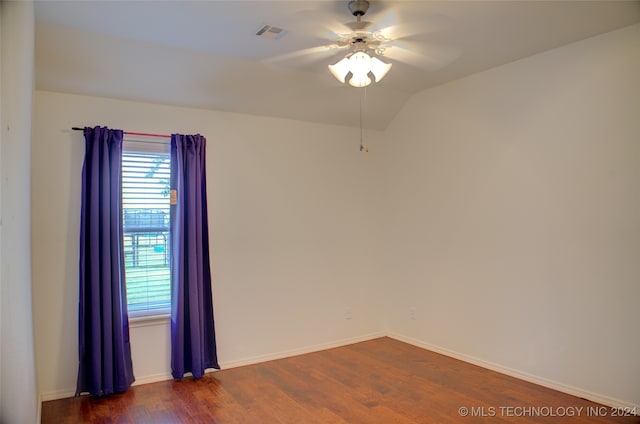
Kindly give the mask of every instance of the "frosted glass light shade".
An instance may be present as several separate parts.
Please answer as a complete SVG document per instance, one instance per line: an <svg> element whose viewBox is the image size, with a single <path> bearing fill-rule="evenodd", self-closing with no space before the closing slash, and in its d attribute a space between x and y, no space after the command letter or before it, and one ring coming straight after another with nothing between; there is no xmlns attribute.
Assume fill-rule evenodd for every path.
<svg viewBox="0 0 640 424"><path fill-rule="evenodd" d="M353 74L349 82L350 85L356 87L364 87L370 85L372 81L371 80L367 75L366 73L361 73L359 74Z"/></svg>
<svg viewBox="0 0 640 424"><path fill-rule="evenodd" d="M341 82L345 84L345 78L349 71L349 59L344 58L337 63L333 65L328 65L328 67L333 76Z"/></svg>
<svg viewBox="0 0 640 424"><path fill-rule="evenodd" d="M374 74L376 82L381 81L388 72L392 66L392 64L386 64L374 56L371 60L371 72Z"/></svg>
<svg viewBox="0 0 640 424"><path fill-rule="evenodd" d="M366 74L371 71L372 62L370 56L363 52L355 52L349 59L349 69L353 75L362 74Z"/></svg>

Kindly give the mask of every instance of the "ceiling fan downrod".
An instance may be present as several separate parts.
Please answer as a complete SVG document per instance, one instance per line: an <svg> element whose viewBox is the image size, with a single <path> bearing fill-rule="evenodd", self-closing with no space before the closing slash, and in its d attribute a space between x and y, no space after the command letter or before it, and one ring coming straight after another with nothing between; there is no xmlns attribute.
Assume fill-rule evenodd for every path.
<svg viewBox="0 0 640 424"><path fill-rule="evenodd" d="M369 8L369 1L365 0L353 0L348 3L348 7L352 14L352 15L356 17L358 22L360 22L362 15L363 17Z"/></svg>

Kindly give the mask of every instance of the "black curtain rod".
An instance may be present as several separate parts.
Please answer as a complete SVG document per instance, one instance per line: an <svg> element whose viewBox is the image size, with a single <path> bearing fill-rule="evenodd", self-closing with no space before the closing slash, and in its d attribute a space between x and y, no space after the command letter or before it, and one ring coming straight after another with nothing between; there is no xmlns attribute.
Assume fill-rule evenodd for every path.
<svg viewBox="0 0 640 424"><path fill-rule="evenodd" d="M171 135L162 134L146 133L137 132L123 131L125 135L130 135L145 136L150 137L167 138L171 138ZM78 127L72 127L71 129L75 131L84 131L84 128Z"/></svg>

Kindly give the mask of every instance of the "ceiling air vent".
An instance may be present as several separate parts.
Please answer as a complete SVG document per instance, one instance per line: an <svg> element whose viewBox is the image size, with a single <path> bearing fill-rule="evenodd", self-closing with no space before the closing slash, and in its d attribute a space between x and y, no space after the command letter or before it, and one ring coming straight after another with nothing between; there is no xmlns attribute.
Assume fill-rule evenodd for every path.
<svg viewBox="0 0 640 424"><path fill-rule="evenodd" d="M273 39L277 40L283 37L287 33L284 29L268 25L266 25L258 31L255 35L262 37L262 38Z"/></svg>

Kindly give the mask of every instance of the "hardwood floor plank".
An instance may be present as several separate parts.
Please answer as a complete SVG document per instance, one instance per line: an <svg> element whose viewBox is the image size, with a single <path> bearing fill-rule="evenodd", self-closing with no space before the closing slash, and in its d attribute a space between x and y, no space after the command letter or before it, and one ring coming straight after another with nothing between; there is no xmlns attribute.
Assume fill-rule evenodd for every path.
<svg viewBox="0 0 640 424"><path fill-rule="evenodd" d="M367 386L374 390L377 396L377 401L383 405L405 411L405 415L419 422L423 422L426 417L431 417L434 422L445 422L457 417L457 411L460 406L470 404L474 399L448 387L429 380L420 379L414 372L415 365L411 361L397 360L382 360L362 355L358 357L358 361L354 363L349 359L351 353L345 348L326 360L334 362L331 367L342 368L342 378L347 380L350 385L362 385ZM359 387L353 397L358 399L362 391ZM490 406L479 401L479 406ZM363 375L368 376L367 380L361 379ZM352 364L345 368L344 364Z"/></svg>
<svg viewBox="0 0 640 424"><path fill-rule="evenodd" d="M530 383L388 338L382 338L346 346L269 362L210 373L198 380L171 381L135 386L125 393L102 398L88 396L44 402L42 406L42 423L215 423L219 424L240 423L324 424L367 423L442 423L453 422L476 423L640 423L640 416L612 417L610 408ZM579 416L548 416L550 412L567 411L569 407L582 410ZM460 415L461 408L467 408L468 416ZM607 416L597 416L598 411Z"/></svg>

